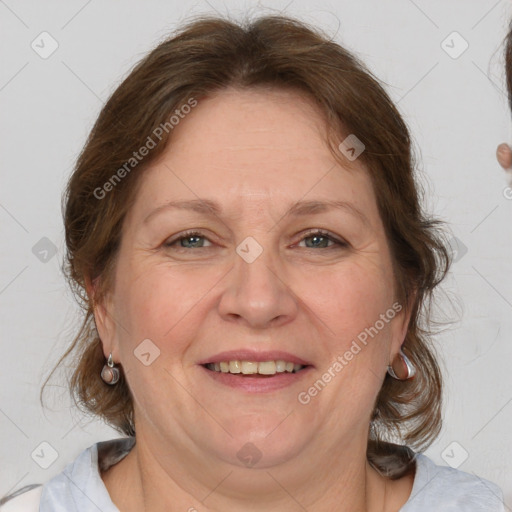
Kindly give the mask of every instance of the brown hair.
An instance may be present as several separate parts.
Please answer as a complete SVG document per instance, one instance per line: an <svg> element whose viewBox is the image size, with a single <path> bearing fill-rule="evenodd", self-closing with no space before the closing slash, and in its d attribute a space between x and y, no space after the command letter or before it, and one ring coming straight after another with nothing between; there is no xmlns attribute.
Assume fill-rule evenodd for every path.
<svg viewBox="0 0 512 512"><path fill-rule="evenodd" d="M505 56L505 65L507 88L508 92L509 106L512 113L512 22L510 22L509 29L508 33L506 37Z"/></svg>
<svg viewBox="0 0 512 512"><path fill-rule="evenodd" d="M420 191L415 179L415 168L408 129L393 103L375 78L352 54L320 32L296 20L281 16L268 16L251 21L237 22L211 17L196 19L159 45L138 63L112 95L103 108L78 159L63 199L67 251L64 272L84 311L83 323L72 344L56 365L75 352L76 366L69 386L79 407L99 417L124 434L135 435L132 396L123 375L116 386L107 386L99 376L105 361L100 340L94 324L92 297L87 296L86 283L97 279L95 300L99 302L111 283L124 218L135 197L142 172L163 152L172 136L169 117L193 98L199 98L227 88L282 88L295 90L314 100L330 128L327 142L335 157L345 165L349 163L341 154L338 145L349 134L355 134L367 148L359 157L370 175L393 258L398 302L411 308L411 319L403 348L418 370L415 379L398 381L386 376L373 411L367 454L368 460L381 472L395 479L412 470L412 450L385 442L399 435L407 445L420 450L426 447L438 436L441 424L441 374L432 350L428 328L429 310L433 290L446 274L450 261L437 221L426 216L420 206ZM133 155L166 122L168 127L146 157L134 171L126 173L98 200L98 192Z"/></svg>

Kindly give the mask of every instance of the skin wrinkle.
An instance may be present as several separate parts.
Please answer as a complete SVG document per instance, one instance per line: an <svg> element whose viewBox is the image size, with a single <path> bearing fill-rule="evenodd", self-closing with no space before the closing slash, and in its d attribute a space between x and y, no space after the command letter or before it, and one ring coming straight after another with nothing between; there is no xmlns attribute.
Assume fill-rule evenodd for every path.
<svg viewBox="0 0 512 512"><path fill-rule="evenodd" d="M197 199L185 201L167 201L149 212L144 218L143 223L146 224L155 218L155 216L170 210L179 209L218 218L225 216L220 205L214 201L209 199ZM344 210L356 216L369 227L369 222L365 215L351 203L346 201L327 201L297 201L284 211L281 217L295 216L322 213L334 208ZM244 197L262 197L264 202L267 199L268 195L248 193ZM260 209L263 213L264 208Z"/></svg>
<svg viewBox="0 0 512 512"><path fill-rule="evenodd" d="M322 124L319 114L300 96L287 92L228 91L204 101L175 129L173 141L161 157L181 178L157 164L145 172L135 203L126 217L115 277L115 286L103 305L128 328L129 336L98 313L96 321L106 355L112 349L114 360L123 364L134 400L137 443L128 456L101 476L119 510L197 510L302 511L298 504L315 511L381 511L385 480L365 461L370 415L387 368L403 341L408 319L400 312L308 406L298 404L296 395L317 380L363 329L374 323L395 301L391 258L369 177L364 170L350 173L336 163L335 172L323 175L335 163L317 127ZM205 356L237 347L279 348L297 354L315 364L315 374L299 385L261 396L249 395L215 384L196 363ZM144 226L142 221L150 210L170 199L192 199L212 197L233 213L222 221L184 212L167 212ZM342 199L355 205L368 217L368 226L347 212L335 211L293 219L283 218L283 204L319 199ZM214 233L223 243L212 249L191 249L189 253L163 248L161 244L182 231L197 230ZM300 241L298 234L310 228L322 228L350 242L349 249L308 249L287 244ZM386 509L406 502L413 482L408 477L396 482L388 481ZM160 348L161 355L147 368L132 356L135 347L148 337ZM253 263L247 264L233 249L247 236L253 236L265 250ZM235 455L246 442L253 442L264 455L257 466L247 469Z"/></svg>

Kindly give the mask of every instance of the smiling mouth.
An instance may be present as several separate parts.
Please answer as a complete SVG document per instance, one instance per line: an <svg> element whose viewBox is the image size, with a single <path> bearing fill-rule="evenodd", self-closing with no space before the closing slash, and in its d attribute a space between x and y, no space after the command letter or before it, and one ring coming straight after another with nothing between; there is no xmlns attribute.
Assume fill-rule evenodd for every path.
<svg viewBox="0 0 512 512"><path fill-rule="evenodd" d="M306 366L287 361L281 360L257 362L255 361L245 361L234 360L230 361L224 361L217 363L207 363L202 365L208 370L221 373L227 373L245 377L271 377L278 374L293 373L298 373L309 366Z"/></svg>

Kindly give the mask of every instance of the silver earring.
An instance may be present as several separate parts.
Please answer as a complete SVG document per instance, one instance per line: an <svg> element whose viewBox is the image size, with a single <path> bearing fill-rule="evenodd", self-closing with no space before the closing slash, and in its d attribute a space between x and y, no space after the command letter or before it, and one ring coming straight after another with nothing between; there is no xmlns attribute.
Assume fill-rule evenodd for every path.
<svg viewBox="0 0 512 512"><path fill-rule="evenodd" d="M410 379L414 377L416 373L416 368L407 356L403 352L401 348L399 352L401 371L398 373L401 375L406 375L401 377L397 375L392 365L388 366L387 373L392 377L398 380L406 380Z"/></svg>
<svg viewBox="0 0 512 512"><path fill-rule="evenodd" d="M115 385L118 381L120 376L120 372L118 368L114 365L112 357L112 353L111 352L108 358L107 364L104 365L100 375L104 382L110 385Z"/></svg>

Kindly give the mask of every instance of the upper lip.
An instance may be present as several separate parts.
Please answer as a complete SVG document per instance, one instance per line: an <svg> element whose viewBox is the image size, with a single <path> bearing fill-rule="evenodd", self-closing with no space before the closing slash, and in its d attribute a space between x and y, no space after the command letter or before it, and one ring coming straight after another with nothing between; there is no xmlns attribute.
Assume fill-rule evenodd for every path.
<svg viewBox="0 0 512 512"><path fill-rule="evenodd" d="M312 365L313 364L297 356L287 352L278 350L268 351L258 351L247 349L226 351L213 355L202 360L197 363L202 365L210 363L216 363L239 360L240 361L248 361L261 362L279 360L290 362L304 366Z"/></svg>

